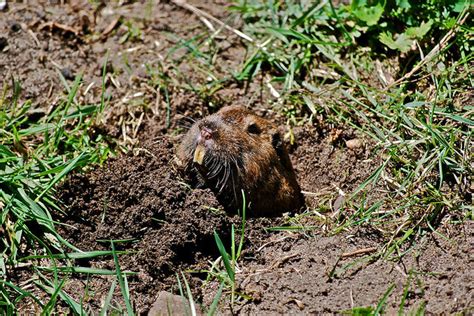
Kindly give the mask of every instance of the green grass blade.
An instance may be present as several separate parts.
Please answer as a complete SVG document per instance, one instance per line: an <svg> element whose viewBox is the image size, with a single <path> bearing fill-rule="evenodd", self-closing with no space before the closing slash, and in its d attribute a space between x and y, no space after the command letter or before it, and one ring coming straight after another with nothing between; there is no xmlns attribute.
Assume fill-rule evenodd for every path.
<svg viewBox="0 0 474 316"><path fill-rule="evenodd" d="M231 265L231 264L228 253L227 253L223 244L222 241L218 235L216 231L214 231L214 235L217 246L222 258L225 268L230 279L233 284L235 281L235 273Z"/></svg>
<svg viewBox="0 0 474 316"><path fill-rule="evenodd" d="M111 256L114 252L107 250L103 250L101 251L94 251L76 252L56 254L49 256L41 255L37 255L27 256L19 259L19 262L26 261L34 259L53 258L58 259L87 259L104 256ZM126 251L116 251L115 253L118 255L130 253Z"/></svg>
<svg viewBox="0 0 474 316"><path fill-rule="evenodd" d="M115 248L114 244L111 240L112 253L115 265L116 271L117 280L118 280L123 297L126 305L127 313L130 316L134 315L133 309L130 300L129 290L127 284L121 271L121 269L119 263L117 254Z"/></svg>
<svg viewBox="0 0 474 316"><path fill-rule="evenodd" d="M390 157L385 160L385 161L382 165L377 168L366 180L352 193L352 197L356 195L366 187L367 185L372 184L376 184L382 172L385 168L390 160Z"/></svg>
<svg viewBox="0 0 474 316"><path fill-rule="evenodd" d="M25 297L29 297L32 298L39 307L43 308L44 304L35 296L31 293L27 291L22 289L19 287L8 281L2 280L0 280L0 285L2 285L0 288L2 295L7 302L8 300L8 295L4 294L3 292L5 288L4 286L7 286L22 295L15 301L18 302L21 298Z"/></svg>
<svg viewBox="0 0 474 316"><path fill-rule="evenodd" d="M207 313L208 316L212 316L216 313L219 302L222 295L223 290L225 283L223 282L221 282L219 286L218 290L215 295L211 305Z"/></svg>
<svg viewBox="0 0 474 316"><path fill-rule="evenodd" d="M76 266L68 267L56 267L52 268L48 267L38 266L37 268L43 271L51 272L55 271L65 273L74 273L85 274L108 275L116 275L118 271L114 270L102 269L97 268L85 267ZM137 273L131 272L122 272L122 275L133 275Z"/></svg>
<svg viewBox="0 0 474 316"><path fill-rule="evenodd" d="M241 252L243 247L245 230L246 218L246 211L247 207L245 194L243 190L241 191L242 195L242 199L243 203L242 202L243 207L242 212L242 218L241 233L240 240L236 256L236 260L238 260L240 257Z"/></svg>
<svg viewBox="0 0 474 316"><path fill-rule="evenodd" d="M83 310L81 305L74 300L65 292L61 289L60 289L58 294L61 299L72 309L73 313L77 315L81 315L83 314ZM49 286L43 284L38 281L35 281L35 284L51 295L55 292L55 289L50 281L43 277L42 278L45 282L49 284Z"/></svg>
<svg viewBox="0 0 474 316"><path fill-rule="evenodd" d="M52 314L52 313L57 301L57 299L61 290L65 283L65 280L67 279L63 279L59 285L56 288L52 294L50 298L50 300L44 307L43 311L41 312L41 316L45 315L49 315Z"/></svg>
<svg viewBox="0 0 474 316"><path fill-rule="evenodd" d="M186 306L187 305L189 301L189 305L191 310L191 315L193 316L197 316L195 304L191 290L183 272L181 272L185 285L188 299L188 302L186 302Z"/></svg>
<svg viewBox="0 0 474 316"><path fill-rule="evenodd" d="M102 308L99 314L101 316L105 316L107 315L107 311L110 305L116 286L116 280L114 280L110 288L105 300Z"/></svg>
<svg viewBox="0 0 474 316"><path fill-rule="evenodd" d="M389 296L393 290L395 286L395 284L392 284L387 290L382 298L378 304L374 312L374 315L380 315L383 311L384 307Z"/></svg>
<svg viewBox="0 0 474 316"><path fill-rule="evenodd" d="M54 177L54 178L43 191L35 200L35 202L38 202L41 197L46 193L60 180L67 174L71 172L73 169L77 167L77 163L86 155L85 153L81 153L75 158L67 164L63 170Z"/></svg>
<svg viewBox="0 0 474 316"><path fill-rule="evenodd" d="M408 296L410 285L411 280L413 271L411 270L410 270L406 283L406 284L403 291L402 298L399 305L398 315L405 315L404 309L406 300Z"/></svg>

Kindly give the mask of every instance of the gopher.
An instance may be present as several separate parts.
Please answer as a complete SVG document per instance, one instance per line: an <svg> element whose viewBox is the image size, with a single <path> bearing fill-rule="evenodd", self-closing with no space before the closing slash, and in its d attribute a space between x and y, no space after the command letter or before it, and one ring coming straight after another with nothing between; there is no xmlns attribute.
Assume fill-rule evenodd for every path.
<svg viewBox="0 0 474 316"><path fill-rule="evenodd" d="M179 168L190 180L197 187L203 187L210 188L228 212L235 212L242 209L242 189L245 194L248 205L248 216L278 216L285 212L289 212L297 210L304 206L304 199L299 186L282 137L276 126L269 121L256 115L245 107L239 106L227 106L195 123L184 136L177 150L177 160Z"/></svg>

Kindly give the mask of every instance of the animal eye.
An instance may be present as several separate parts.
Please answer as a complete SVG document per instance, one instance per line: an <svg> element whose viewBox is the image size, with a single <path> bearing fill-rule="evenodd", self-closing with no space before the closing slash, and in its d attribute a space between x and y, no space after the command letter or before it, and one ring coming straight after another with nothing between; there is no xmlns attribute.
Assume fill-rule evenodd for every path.
<svg viewBox="0 0 474 316"><path fill-rule="evenodd" d="M260 134L261 130L260 129L257 125L256 123L250 123L247 127L247 131L252 134Z"/></svg>

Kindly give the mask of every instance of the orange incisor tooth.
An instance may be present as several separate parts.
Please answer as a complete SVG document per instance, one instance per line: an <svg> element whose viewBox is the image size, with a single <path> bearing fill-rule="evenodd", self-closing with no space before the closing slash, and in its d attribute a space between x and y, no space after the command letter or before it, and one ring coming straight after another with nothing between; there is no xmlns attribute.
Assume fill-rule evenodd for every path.
<svg viewBox="0 0 474 316"><path fill-rule="evenodd" d="M202 165L203 161L206 151L205 147L203 145L199 144L196 147L194 154L193 162L197 163L200 165Z"/></svg>

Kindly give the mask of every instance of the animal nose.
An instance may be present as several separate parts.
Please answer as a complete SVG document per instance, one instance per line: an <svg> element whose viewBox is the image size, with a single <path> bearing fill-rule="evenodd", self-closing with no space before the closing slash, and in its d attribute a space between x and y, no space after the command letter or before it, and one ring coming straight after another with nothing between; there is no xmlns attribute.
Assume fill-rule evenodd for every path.
<svg viewBox="0 0 474 316"><path fill-rule="evenodd" d="M212 138L213 131L210 129L206 127L202 127L201 130L201 136L204 140L208 140Z"/></svg>

